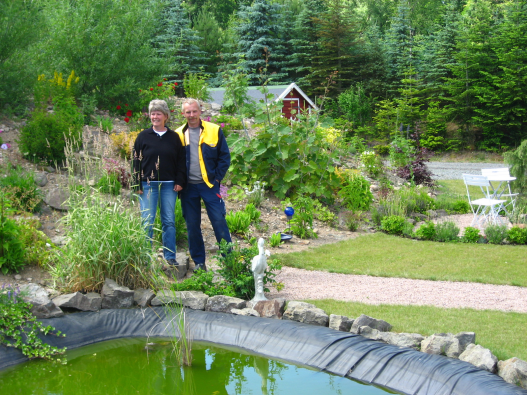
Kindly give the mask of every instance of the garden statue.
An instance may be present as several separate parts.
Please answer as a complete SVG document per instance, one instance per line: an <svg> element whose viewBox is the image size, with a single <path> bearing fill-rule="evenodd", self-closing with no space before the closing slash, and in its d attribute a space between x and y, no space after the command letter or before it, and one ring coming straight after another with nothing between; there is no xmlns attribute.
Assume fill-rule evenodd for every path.
<svg viewBox="0 0 527 395"><path fill-rule="evenodd" d="M267 256L269 255L269 251L264 251L265 240L261 237L258 241L259 254L254 257L253 256L251 268L254 276L255 288L255 295L252 301L263 301L268 300L264 295L264 284L263 282L265 271L267 268Z"/></svg>

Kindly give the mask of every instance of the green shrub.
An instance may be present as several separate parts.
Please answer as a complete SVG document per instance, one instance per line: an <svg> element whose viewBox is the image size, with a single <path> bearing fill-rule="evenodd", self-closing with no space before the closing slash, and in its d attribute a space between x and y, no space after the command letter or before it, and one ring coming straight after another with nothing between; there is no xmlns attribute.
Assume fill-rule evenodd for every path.
<svg viewBox="0 0 527 395"><path fill-rule="evenodd" d="M412 157L416 149L412 146L411 141L399 136L395 136L390 146L389 153L390 165L395 168L400 168L410 164L412 160Z"/></svg>
<svg viewBox="0 0 527 395"><path fill-rule="evenodd" d="M466 214L471 212L471 209L469 203L465 200L457 200L453 203L452 208L452 210L457 213L460 214Z"/></svg>
<svg viewBox="0 0 527 395"><path fill-rule="evenodd" d="M522 244L527 244L527 228L523 228L518 226L513 226L515 227L510 228L507 233L507 239L510 243L515 244L524 245Z"/></svg>
<svg viewBox="0 0 527 395"><path fill-rule="evenodd" d="M363 151L360 156L360 161L362 166L368 175L372 177L377 177L382 171L382 162L379 156L373 151Z"/></svg>
<svg viewBox="0 0 527 395"><path fill-rule="evenodd" d="M114 279L118 284L126 286L132 289L157 287L156 280L162 278L161 268L155 262L150 240L146 236L142 220L136 207L130 206L128 201L117 198L109 202L107 196L103 196L97 191L92 190L90 194L82 195L71 192L69 202L70 210L61 220L66 226L67 245L55 255L55 265L51 270L51 274L60 286L69 291L90 290L100 290L106 278Z"/></svg>
<svg viewBox="0 0 527 395"><path fill-rule="evenodd" d="M236 296L245 300L249 300L253 298L255 294L255 287L251 264L252 258L259 253L256 243L252 244L251 247L245 248L233 243L228 243L223 239L220 244L218 253L215 257L218 261L220 267L219 272L226 284L234 290ZM268 268L265 273L263 281L264 285L264 291L269 292L268 286L276 285L275 276L277 271L282 268L277 260L268 260Z"/></svg>
<svg viewBox="0 0 527 395"><path fill-rule="evenodd" d="M23 222L19 224L20 232L20 239L25 247L25 253L24 260L26 264L33 265L37 265L42 267L46 267L51 263L54 252L53 252L50 239L42 232L36 229L30 224Z"/></svg>
<svg viewBox="0 0 527 395"><path fill-rule="evenodd" d="M82 115L73 103L68 99L62 107L55 106L55 112L49 113L45 111L37 110L33 113L30 122L21 130L19 143L21 152L27 157L39 159L51 164L55 162L62 162L65 158L64 148L67 140L72 141L73 146L78 147L81 138L82 128Z"/></svg>
<svg viewBox="0 0 527 395"><path fill-rule="evenodd" d="M324 206L321 202L315 199L314 199L313 203L314 211L314 217L332 227L335 226L336 220L337 222L337 215L330 211L328 207Z"/></svg>
<svg viewBox="0 0 527 395"><path fill-rule="evenodd" d="M0 270L3 274L12 273L18 273L25 265L25 256L26 252L22 241L20 238L20 228L16 221L6 217L3 212L0 215Z"/></svg>
<svg viewBox="0 0 527 395"><path fill-rule="evenodd" d="M436 225L431 221L427 221L419 227L416 231L415 233L418 238L422 240L434 240L436 237Z"/></svg>
<svg viewBox="0 0 527 395"><path fill-rule="evenodd" d="M281 233L275 233L271 235L269 239L269 243L271 247L275 248L282 244L281 235Z"/></svg>
<svg viewBox="0 0 527 395"><path fill-rule="evenodd" d="M216 274L212 271L208 271L206 272L201 270L193 274L193 276L184 280L180 283L175 283L170 287L175 291L183 291L192 290L201 291L209 296L223 295L235 297L236 293L231 285L228 285L226 281L222 279L218 280Z"/></svg>
<svg viewBox="0 0 527 395"><path fill-rule="evenodd" d="M260 206L263 201L265 197L265 182L256 181L253 186L253 187L252 191L245 187L245 193L247 197L248 203L252 204L257 207L261 207Z"/></svg>
<svg viewBox="0 0 527 395"><path fill-rule="evenodd" d="M379 156L384 157L388 156L390 151L390 146L388 145L377 145L373 147L374 150Z"/></svg>
<svg viewBox="0 0 527 395"><path fill-rule="evenodd" d="M251 221L251 222L255 222L259 221L261 214L261 212L256 208L254 204L250 203L248 204L247 204L244 210L249 216Z"/></svg>
<svg viewBox="0 0 527 395"><path fill-rule="evenodd" d="M338 157L337 148L323 149L323 143L317 140L313 132L319 122L318 117L311 115L298 115L299 121L291 124L283 125L279 123L266 124L258 134L249 141L243 136L232 134L228 137L228 141L232 159L230 170L234 184L253 184L255 180L261 180L271 187L279 199L303 193L316 196L330 197L339 185L339 179L333 175L335 170L334 164Z"/></svg>
<svg viewBox="0 0 527 395"><path fill-rule="evenodd" d="M428 195L428 189L421 187L404 187L392 193L399 198L401 202L404 206L404 210L405 214L409 214L413 212L425 214L428 210L435 209L435 203L433 198Z"/></svg>
<svg viewBox="0 0 527 395"><path fill-rule="evenodd" d="M404 224L404 225L402 233L403 237L411 238L415 238L414 225L412 222L408 221L407 220Z"/></svg>
<svg viewBox="0 0 527 395"><path fill-rule="evenodd" d="M295 210L295 213L291 221L291 229L294 235L298 236L302 239L311 238L318 238L318 235L314 232L313 228L314 212L314 205L313 200L309 197L304 197L300 196L292 202L292 206Z"/></svg>
<svg viewBox="0 0 527 395"><path fill-rule="evenodd" d="M24 212L39 212L42 205L42 194L35 183L34 174L32 171L27 171L19 166L13 167L11 165L7 165L4 177L0 177L0 189L2 189L10 202L13 209Z"/></svg>
<svg viewBox="0 0 527 395"><path fill-rule="evenodd" d="M119 195L122 187L118 177L115 173L109 173L111 174L106 174L101 177L97 183L97 187L101 193L105 193L110 194L115 196Z"/></svg>
<svg viewBox="0 0 527 395"><path fill-rule="evenodd" d="M402 235L404 230L406 221L405 217L394 215L396 216L388 216L382 219L381 224L381 230L389 234L396 235Z"/></svg>
<svg viewBox="0 0 527 395"><path fill-rule="evenodd" d="M207 80L211 75L196 73L186 73L184 76L184 90L186 97L194 98L201 101L206 102L211 99L209 87Z"/></svg>
<svg viewBox="0 0 527 395"><path fill-rule="evenodd" d="M461 239L462 242L469 243L478 243L481 237L479 229L478 229L474 227L466 227L464 231L463 237Z"/></svg>
<svg viewBox="0 0 527 395"><path fill-rule="evenodd" d="M436 224L435 240L441 242L458 241L458 235L460 230L453 221L447 221Z"/></svg>
<svg viewBox="0 0 527 395"><path fill-rule="evenodd" d="M370 190L370 183L361 175L352 173L344 177L341 189L339 190L338 195L342 200L347 209L353 211L359 210L362 211L368 211L373 200L373 195Z"/></svg>
<svg viewBox="0 0 527 395"><path fill-rule="evenodd" d="M251 222L251 218L250 214L249 214L244 211L239 211L237 212L232 212L227 214L226 217L227 224L230 232L234 234L238 234L244 236L245 236L249 233L249 229Z"/></svg>
<svg viewBox="0 0 527 395"><path fill-rule="evenodd" d="M487 239L490 244L500 244L504 241L507 236L507 226L505 225L496 225L490 224L492 225L488 225L485 229L485 234Z"/></svg>

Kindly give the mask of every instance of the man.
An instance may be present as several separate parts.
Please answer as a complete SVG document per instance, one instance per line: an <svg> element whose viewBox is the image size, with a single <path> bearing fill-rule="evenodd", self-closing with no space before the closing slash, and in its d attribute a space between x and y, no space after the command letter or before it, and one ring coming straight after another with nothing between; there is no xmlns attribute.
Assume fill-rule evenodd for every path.
<svg viewBox="0 0 527 395"><path fill-rule="evenodd" d="M186 151L186 159L188 180L186 188L181 191L181 198L182 210L187 226L190 255L195 264L195 270L206 270L205 259L205 248L201 228L201 200L203 200L218 243L223 239L231 243L231 238L225 217L226 213L225 204L220 195L220 183L224 177L230 165L230 154L224 134L219 125L200 120L201 110L200 104L197 100L188 98L182 102L182 114L188 122L176 130Z"/></svg>

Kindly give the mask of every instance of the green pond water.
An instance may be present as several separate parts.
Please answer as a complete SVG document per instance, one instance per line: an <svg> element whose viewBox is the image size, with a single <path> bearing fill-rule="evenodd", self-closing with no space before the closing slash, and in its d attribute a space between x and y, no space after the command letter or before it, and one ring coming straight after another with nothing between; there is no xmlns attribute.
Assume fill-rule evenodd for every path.
<svg viewBox="0 0 527 395"><path fill-rule="evenodd" d="M202 343L193 342L193 362L191 367L179 367L173 354L171 343L157 339L154 344L145 349L147 340L134 338L109 341L73 350L67 352L67 364L63 365L51 362L36 360L0 371L0 393L8 395L23 394L76 394L182 394L186 395L259 394L316 394L379 395L389 393L377 387L365 385L348 379L266 358L245 353L237 349L227 349Z"/></svg>

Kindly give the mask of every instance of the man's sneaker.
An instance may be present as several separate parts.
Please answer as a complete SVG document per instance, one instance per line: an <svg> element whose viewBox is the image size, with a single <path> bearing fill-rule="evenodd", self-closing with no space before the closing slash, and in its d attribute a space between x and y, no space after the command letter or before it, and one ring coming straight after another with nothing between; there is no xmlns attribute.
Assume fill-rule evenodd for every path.
<svg viewBox="0 0 527 395"><path fill-rule="evenodd" d="M166 260L166 261L169 266L177 266L178 264L176 260L174 259L170 259Z"/></svg>
<svg viewBox="0 0 527 395"><path fill-rule="evenodd" d="M205 263L199 263L201 264L196 264L194 269L194 273L195 272L199 270L202 270L206 272L207 272L207 269Z"/></svg>

